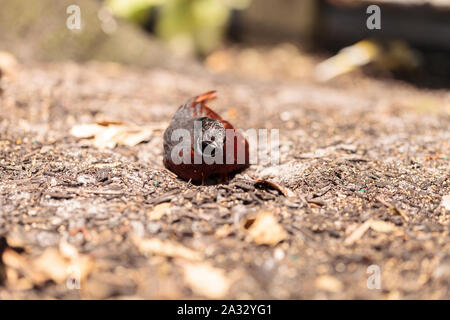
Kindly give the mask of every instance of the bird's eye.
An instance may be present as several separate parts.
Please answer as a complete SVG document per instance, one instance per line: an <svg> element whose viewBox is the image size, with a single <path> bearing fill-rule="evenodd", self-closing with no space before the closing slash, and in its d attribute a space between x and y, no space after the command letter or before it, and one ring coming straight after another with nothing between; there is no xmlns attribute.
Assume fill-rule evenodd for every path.
<svg viewBox="0 0 450 320"><path fill-rule="evenodd" d="M209 139L211 139L211 141L215 141L215 136L213 136Z"/></svg>
<svg viewBox="0 0 450 320"><path fill-rule="evenodd" d="M206 148L209 144L209 142L203 141L202 144L202 153L204 153Z"/></svg>

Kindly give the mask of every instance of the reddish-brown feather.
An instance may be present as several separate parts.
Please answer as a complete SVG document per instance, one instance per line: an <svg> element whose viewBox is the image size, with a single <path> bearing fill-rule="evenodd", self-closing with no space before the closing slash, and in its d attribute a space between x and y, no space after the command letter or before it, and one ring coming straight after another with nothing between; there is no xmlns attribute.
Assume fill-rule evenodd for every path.
<svg viewBox="0 0 450 320"><path fill-rule="evenodd" d="M215 94L217 92L215 91L210 91L192 99L193 101L188 107L192 109L193 115L195 117L200 117L204 116L216 119L222 121L222 118L216 113L206 106L206 102L211 101L217 98ZM196 109L197 103L200 103L200 114L198 114Z"/></svg>

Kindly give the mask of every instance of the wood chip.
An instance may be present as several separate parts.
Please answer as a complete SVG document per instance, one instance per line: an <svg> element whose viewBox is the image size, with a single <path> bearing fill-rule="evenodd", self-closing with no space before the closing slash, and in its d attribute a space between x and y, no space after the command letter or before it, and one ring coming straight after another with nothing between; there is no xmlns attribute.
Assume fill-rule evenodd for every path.
<svg viewBox="0 0 450 320"><path fill-rule="evenodd" d="M0 79L2 74L6 77L9 77L13 79L17 76L17 73L19 68L19 64L17 60L13 55L8 52L2 51L0 51Z"/></svg>
<svg viewBox="0 0 450 320"><path fill-rule="evenodd" d="M171 206L171 203L162 203L153 207L153 208L151 211L147 212L147 216L152 220L160 220L168 211Z"/></svg>
<svg viewBox="0 0 450 320"><path fill-rule="evenodd" d="M371 222L370 227L372 229L375 231L383 233L387 233L395 231L397 228L394 224L380 220L376 220Z"/></svg>
<svg viewBox="0 0 450 320"><path fill-rule="evenodd" d="M162 240L155 238L141 238L133 235L132 240L140 252L145 255L149 255L151 254L169 257L180 258L192 261L198 261L202 260L202 254L186 247L179 243L174 241L166 240Z"/></svg>
<svg viewBox="0 0 450 320"><path fill-rule="evenodd" d="M226 224L221 226L215 231L215 236L218 238L224 238L226 237L232 232L233 228L231 225Z"/></svg>
<svg viewBox="0 0 450 320"><path fill-rule="evenodd" d="M269 211L260 211L255 217L247 219L244 225L244 228L247 228L248 234L252 241L259 245L267 245L274 246L283 240L287 238L287 233L283 228L278 222L274 215Z"/></svg>
<svg viewBox="0 0 450 320"><path fill-rule="evenodd" d="M351 245L353 244L363 236L366 231L370 228L372 221L373 220L369 219L358 227L344 240L344 244L347 245Z"/></svg>
<svg viewBox="0 0 450 320"><path fill-rule="evenodd" d="M450 194L443 196L441 204L443 208L444 207L447 211L450 211Z"/></svg>
<svg viewBox="0 0 450 320"><path fill-rule="evenodd" d="M336 278L332 276L328 275L322 275L315 280L315 284L318 289L326 291L335 293L340 292L343 290L343 286L341 282Z"/></svg>

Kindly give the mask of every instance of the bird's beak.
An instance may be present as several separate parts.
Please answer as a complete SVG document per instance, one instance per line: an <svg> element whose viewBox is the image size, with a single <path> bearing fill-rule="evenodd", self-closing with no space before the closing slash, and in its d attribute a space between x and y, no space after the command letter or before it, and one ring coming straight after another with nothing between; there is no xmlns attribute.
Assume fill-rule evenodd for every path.
<svg viewBox="0 0 450 320"><path fill-rule="evenodd" d="M214 141L209 144L211 147L212 148L216 150L220 147L219 146L216 141Z"/></svg>
<svg viewBox="0 0 450 320"><path fill-rule="evenodd" d="M214 158L215 157L220 153L222 152L222 146L216 141L213 141L209 142L207 147L209 152L206 153L208 154L203 153L203 156Z"/></svg>

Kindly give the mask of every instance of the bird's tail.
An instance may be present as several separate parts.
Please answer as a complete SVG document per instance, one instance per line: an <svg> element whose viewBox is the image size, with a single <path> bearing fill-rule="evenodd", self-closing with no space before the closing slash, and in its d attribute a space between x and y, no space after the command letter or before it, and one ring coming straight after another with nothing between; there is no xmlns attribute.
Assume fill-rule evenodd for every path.
<svg viewBox="0 0 450 320"><path fill-rule="evenodd" d="M200 95L195 98L195 101L196 103L209 101L213 100L217 98L215 89L211 91L207 92Z"/></svg>

